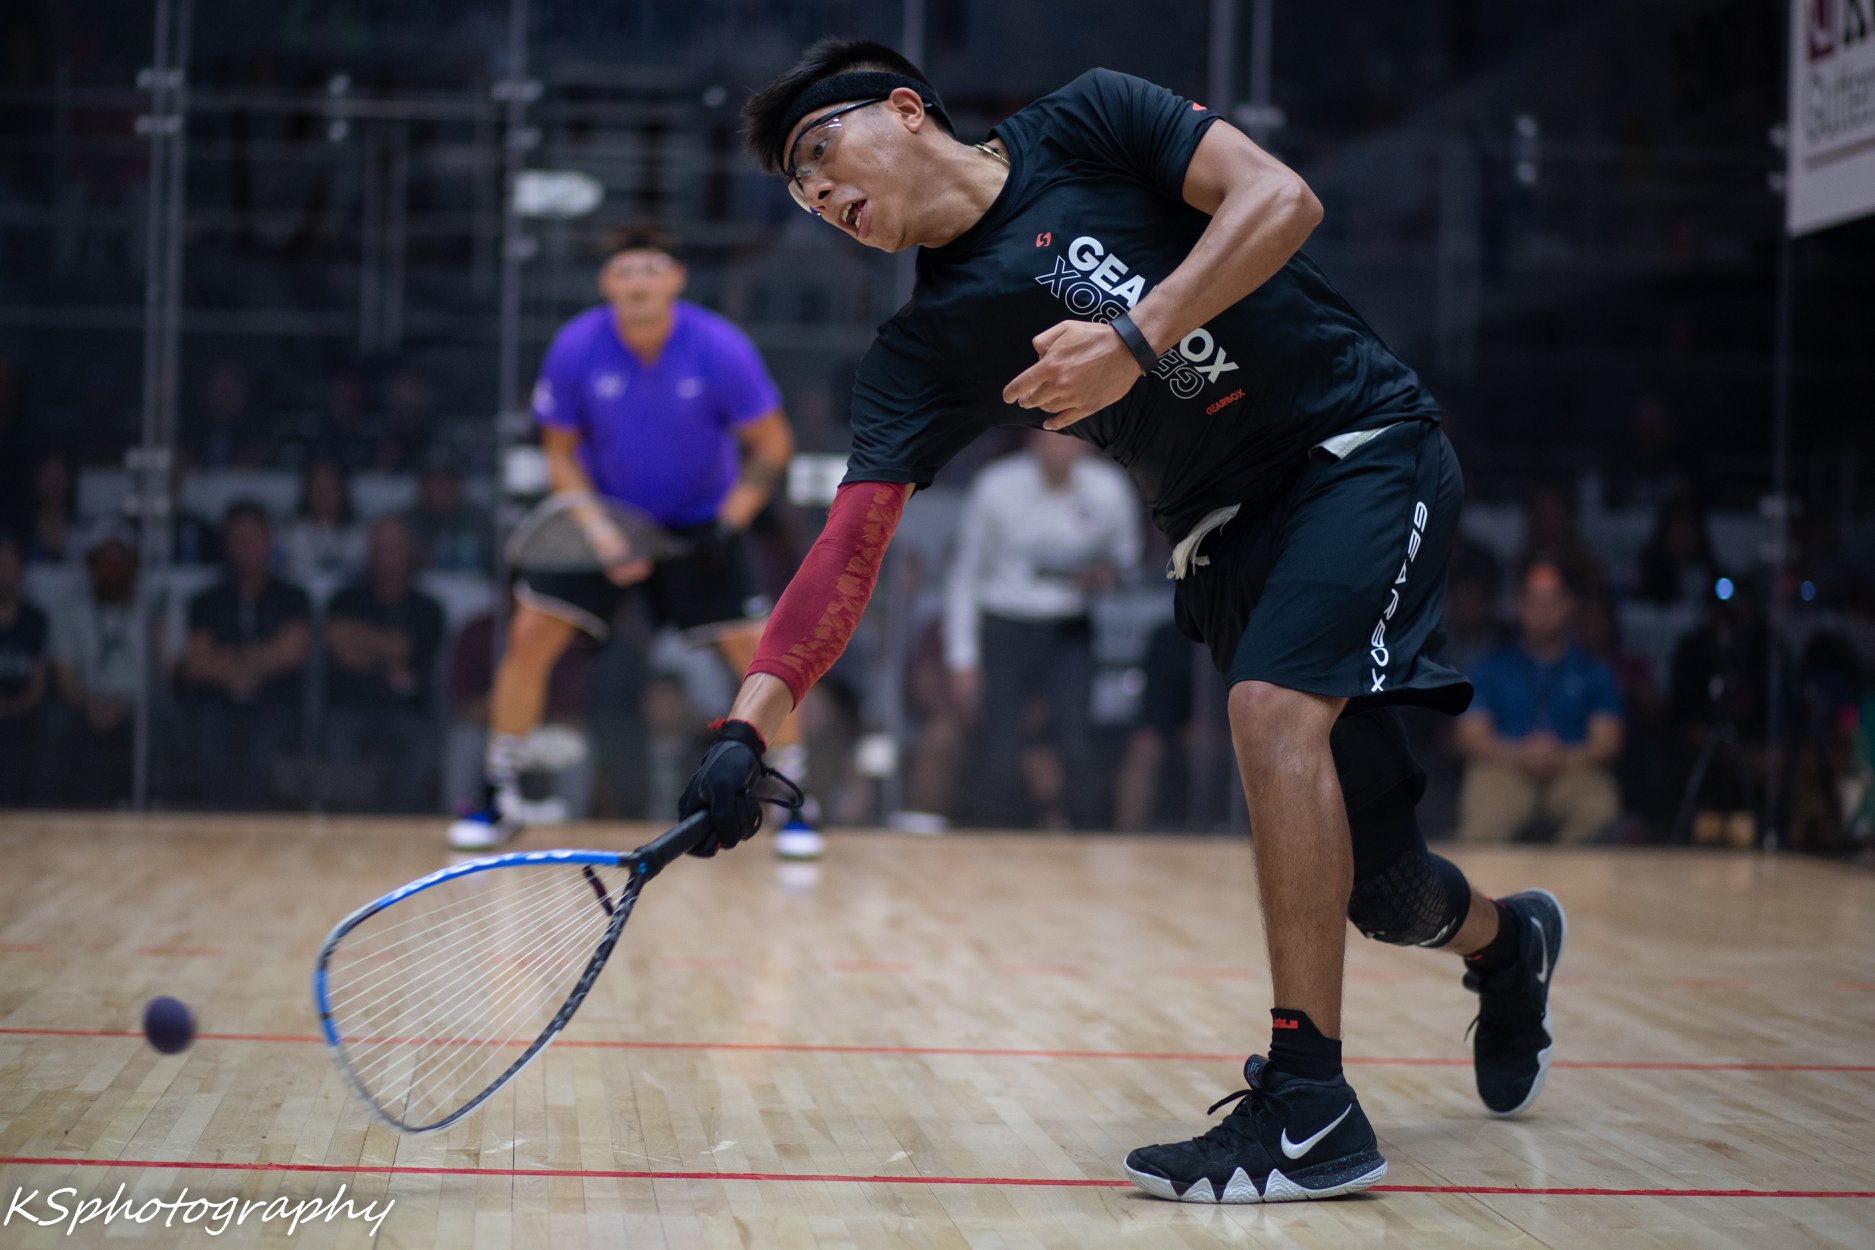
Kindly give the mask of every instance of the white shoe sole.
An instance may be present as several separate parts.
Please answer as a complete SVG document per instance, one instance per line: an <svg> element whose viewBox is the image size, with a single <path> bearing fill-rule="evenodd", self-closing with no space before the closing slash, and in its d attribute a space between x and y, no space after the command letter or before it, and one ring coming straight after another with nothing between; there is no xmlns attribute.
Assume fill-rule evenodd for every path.
<svg viewBox="0 0 1875 1250"><path fill-rule="evenodd" d="M825 852L825 836L819 832L811 830L780 830L773 837L773 848L777 857L787 860L818 860Z"/></svg>
<svg viewBox="0 0 1875 1250"><path fill-rule="evenodd" d="M1209 1180L1201 1180L1182 1195L1176 1193L1171 1182L1163 1177L1126 1168L1127 1173L1135 1185L1155 1197L1179 1202L1232 1205L1327 1199L1365 1190L1383 1178L1388 1170L1383 1159L1377 1166L1349 1180L1318 1189L1308 1189L1291 1181L1279 1170L1273 1170L1266 1179L1262 1194L1240 1168L1234 1173L1221 1195L1215 1192Z"/></svg>
<svg viewBox="0 0 1875 1250"><path fill-rule="evenodd" d="M519 829L504 831L485 822L464 820L452 823L447 834L447 844L452 849L462 851L484 851L497 849L508 844L519 834Z"/></svg>

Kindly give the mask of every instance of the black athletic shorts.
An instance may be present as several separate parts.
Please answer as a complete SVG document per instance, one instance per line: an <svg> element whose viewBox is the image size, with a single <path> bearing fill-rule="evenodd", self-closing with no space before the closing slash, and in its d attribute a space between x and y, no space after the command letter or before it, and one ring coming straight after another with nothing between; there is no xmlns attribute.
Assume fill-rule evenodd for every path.
<svg viewBox="0 0 1875 1250"><path fill-rule="evenodd" d="M1332 739L1350 807L1406 777L1419 777L1393 706L1410 703L1457 716L1471 703L1472 684L1443 658L1445 579L1464 492L1456 455L1436 422L1409 421L1384 431L1340 460L1319 447L1280 503L1251 518L1246 511L1203 538L1197 552L1210 563L1193 566L1176 585L1175 620L1185 635L1206 645L1229 684L1252 680L1350 700Z"/></svg>
<svg viewBox="0 0 1875 1250"><path fill-rule="evenodd" d="M627 595L643 593L654 627L670 626L706 637L712 630L764 620L772 605L759 589L744 537L739 535L725 546L658 563L645 582L622 588L601 573L524 573L515 591L519 601L540 612L563 620L600 642L609 637L611 622ZM672 531L679 538L702 532L705 527Z"/></svg>

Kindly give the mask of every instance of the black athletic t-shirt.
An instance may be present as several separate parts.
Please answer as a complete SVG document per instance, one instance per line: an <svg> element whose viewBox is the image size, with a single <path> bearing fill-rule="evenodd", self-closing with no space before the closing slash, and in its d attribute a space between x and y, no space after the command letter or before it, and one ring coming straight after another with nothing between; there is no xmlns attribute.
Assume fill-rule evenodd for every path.
<svg viewBox="0 0 1875 1250"><path fill-rule="evenodd" d="M399 602L387 603L378 598L367 584L359 583L338 590L326 610L327 620L353 619L375 627L395 630L410 637L409 666L414 683L409 690L394 689L382 675L352 672L330 659L327 666L327 701L333 706L356 710L428 709L432 701L432 680L446 628L444 613L435 599L412 587Z"/></svg>
<svg viewBox="0 0 1875 1250"><path fill-rule="evenodd" d="M925 484L963 447L995 424L1040 425L1050 414L1003 403L1002 388L1036 360L1032 338L1063 319L1108 321L1134 305L1187 257L1211 219L1181 199L1186 170L1203 133L1220 116L1159 86L1098 68L1010 117L992 131L1010 150L1010 177L982 219L945 247L920 249L913 298L881 331L855 378L848 480ZM1121 401L1069 428L1127 469L1167 536L1177 541L1208 511L1226 505L1268 506L1306 462L1310 448L1329 436L1409 419L1438 420L1435 399L1305 256L1298 254L1265 284L1163 353L1152 376L1142 377Z"/></svg>

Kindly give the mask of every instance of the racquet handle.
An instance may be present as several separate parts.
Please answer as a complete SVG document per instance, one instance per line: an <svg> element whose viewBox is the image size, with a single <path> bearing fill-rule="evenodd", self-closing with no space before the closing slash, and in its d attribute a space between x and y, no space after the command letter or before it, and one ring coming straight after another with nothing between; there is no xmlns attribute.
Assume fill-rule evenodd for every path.
<svg viewBox="0 0 1875 1250"><path fill-rule="evenodd" d="M641 881L651 879L670 863L704 841L711 831L708 811L700 811L691 815L669 830L625 857L636 865L635 871Z"/></svg>

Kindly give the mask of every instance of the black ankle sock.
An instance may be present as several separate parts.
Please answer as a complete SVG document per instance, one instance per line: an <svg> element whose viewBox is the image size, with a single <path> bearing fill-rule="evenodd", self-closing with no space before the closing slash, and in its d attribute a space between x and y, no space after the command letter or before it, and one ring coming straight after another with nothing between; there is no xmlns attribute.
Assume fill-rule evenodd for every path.
<svg viewBox="0 0 1875 1250"><path fill-rule="evenodd" d="M1516 963L1520 954L1521 934L1517 917L1500 902L1494 902L1499 922L1497 934L1487 945L1463 957L1467 968L1481 974L1491 973Z"/></svg>
<svg viewBox="0 0 1875 1250"><path fill-rule="evenodd" d="M1278 1007L1272 1009L1272 1039L1269 1057L1270 1068L1291 1076L1312 1080L1333 1080L1342 1074L1341 1052L1342 1046L1340 1039L1324 1037L1306 1013Z"/></svg>

